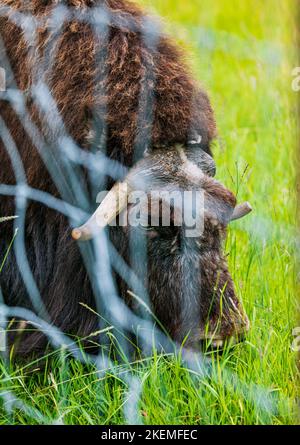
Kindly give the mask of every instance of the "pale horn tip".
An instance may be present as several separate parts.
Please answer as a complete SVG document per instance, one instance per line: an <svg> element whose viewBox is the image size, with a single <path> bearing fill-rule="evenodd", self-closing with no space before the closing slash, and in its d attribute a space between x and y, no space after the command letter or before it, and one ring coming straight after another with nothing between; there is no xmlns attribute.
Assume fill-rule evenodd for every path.
<svg viewBox="0 0 300 445"><path fill-rule="evenodd" d="M247 200L244 204L245 211L246 209L248 212L248 213L252 212L253 209L251 205Z"/></svg>
<svg viewBox="0 0 300 445"><path fill-rule="evenodd" d="M252 207L249 202L245 202L245 203L239 205L235 208L231 217L231 221L233 221L242 218L247 215L253 210Z"/></svg>
<svg viewBox="0 0 300 445"><path fill-rule="evenodd" d="M72 230L72 238L77 241L81 239L80 238L82 237L82 231L80 229L76 228Z"/></svg>

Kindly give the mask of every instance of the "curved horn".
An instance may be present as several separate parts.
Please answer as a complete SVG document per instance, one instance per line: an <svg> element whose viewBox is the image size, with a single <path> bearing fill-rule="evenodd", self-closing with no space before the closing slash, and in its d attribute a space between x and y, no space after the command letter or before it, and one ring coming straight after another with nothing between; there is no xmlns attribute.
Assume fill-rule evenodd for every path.
<svg viewBox="0 0 300 445"><path fill-rule="evenodd" d="M249 214L252 210L252 208L249 202L245 202L245 203L239 205L235 207L231 217L231 221L232 221L243 218L245 216Z"/></svg>
<svg viewBox="0 0 300 445"><path fill-rule="evenodd" d="M18 218L18 216L3 216L5 217L0 217L0 223L10 221Z"/></svg>
<svg viewBox="0 0 300 445"><path fill-rule="evenodd" d="M128 190L129 188L127 182L115 184L106 196L99 206L95 212L87 222L79 228L75 228L72 232L72 236L74 240L87 241L93 238L102 228L106 227L109 223L113 221L116 216L127 206Z"/></svg>

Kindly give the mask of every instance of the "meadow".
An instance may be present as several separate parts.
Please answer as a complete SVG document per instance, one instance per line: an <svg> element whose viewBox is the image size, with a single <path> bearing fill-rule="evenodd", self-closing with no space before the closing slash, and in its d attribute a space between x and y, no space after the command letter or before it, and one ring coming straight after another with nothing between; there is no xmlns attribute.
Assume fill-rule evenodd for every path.
<svg viewBox="0 0 300 445"><path fill-rule="evenodd" d="M123 365L105 375L99 375L93 367L85 366L74 360L66 360L65 354L57 353L41 373L33 366L17 367L0 364L0 424L31 424L44 423L87 424L123 424L127 401L131 396L123 379L128 373L140 379L142 386L137 403L137 421L147 424L290 424L298 423L297 406L299 387L296 352L292 350L293 329L298 326L299 302L297 298L295 252L296 246L296 194L297 100L300 94L292 90L292 69L297 65L295 12L297 0L195 0L187 2L180 0L145 0L140 2L162 16L168 31L188 51L188 62L195 76L208 91L215 109L219 135L214 145L214 153L218 167L217 178L235 192L241 202L248 200L253 206L253 213L245 219L231 224L226 245L230 268L237 290L251 322L251 328L245 342L224 351L222 355L210 354L210 375L184 368L180 354L166 356L153 352L153 356Z"/></svg>

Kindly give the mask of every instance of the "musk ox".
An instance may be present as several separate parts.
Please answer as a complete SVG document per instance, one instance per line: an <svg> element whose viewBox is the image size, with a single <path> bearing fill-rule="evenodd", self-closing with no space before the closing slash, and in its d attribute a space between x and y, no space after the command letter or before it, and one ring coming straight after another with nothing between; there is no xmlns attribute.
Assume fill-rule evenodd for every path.
<svg viewBox="0 0 300 445"><path fill-rule="evenodd" d="M9 141L16 148L28 185L77 206L76 196L63 193L56 180L63 179L66 187L70 186L70 169L77 169L79 185L84 187L89 198L84 210L92 214L95 209L95 195L103 186L103 175L90 177L85 167L69 159L61 146L61 135L53 121L53 107L58 112L60 127L80 148L77 152L92 153L99 151L130 170L121 185L107 174L106 184L111 191L88 222L71 233L69 220L57 211L35 201L28 201L24 234L27 257L34 279L52 323L70 335L86 337L97 329L99 321L95 309L94 290L79 249L98 229L127 207L127 200L119 197L117 211L111 211L111 198L125 183L133 189L141 188L148 194L154 190L172 191L201 190L205 200L201 213L203 226L197 237L186 237L182 227L174 224L175 207L170 204L171 224L166 227L159 222L153 227L115 225L109 229L110 239L126 263L132 267L145 286L153 312L171 336L180 343L188 335L188 345L197 346L205 338L214 338L217 342L241 334L248 329L248 320L237 298L222 247L228 222L248 212L246 207L237 207L234 195L214 179L215 167L211 152L211 142L216 135L214 115L207 95L191 77L180 49L162 33L155 33L158 24L128 0L68 0L64 2L35 0L31 2L0 0L0 33L4 49L0 53L0 65L8 69L6 92L0 94L0 184L14 185L18 179L13 158L7 147ZM7 305L35 309L20 270L20 261L11 250L0 276L2 294ZM48 339L38 331L23 332L21 337L12 329L8 340L19 356L25 357L33 353L43 354ZM139 270L145 258L137 246L134 262L129 254L129 238L141 232L145 238L147 258L146 277ZM5 253L13 237L12 222L2 222L0 236L0 251ZM128 283L114 271L119 293L130 307L134 307ZM15 197L0 196L0 216L15 215ZM36 88L42 78L55 104L46 110L42 106L41 91ZM17 89L21 92L24 109L20 110L12 98ZM56 175L49 167L49 153L54 164L61 168ZM151 206L143 209L144 216L151 217ZM9 130L10 138L5 137L5 130ZM37 131L30 134L33 126Z"/></svg>

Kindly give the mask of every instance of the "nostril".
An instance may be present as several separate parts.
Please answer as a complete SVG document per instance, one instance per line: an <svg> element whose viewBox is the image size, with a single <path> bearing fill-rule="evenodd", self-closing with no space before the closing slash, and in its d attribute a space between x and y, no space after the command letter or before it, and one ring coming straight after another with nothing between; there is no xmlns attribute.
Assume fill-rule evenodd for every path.
<svg viewBox="0 0 300 445"><path fill-rule="evenodd" d="M199 348L199 340L203 350L205 352L229 350L236 345L245 341L248 332L250 328L250 324L249 319L244 309L242 304L234 293L233 286L233 282L227 280L227 286L224 293L222 295L222 308L220 304L206 315L206 321L204 324L200 323L199 329L197 332L197 340L195 339Z"/></svg>

